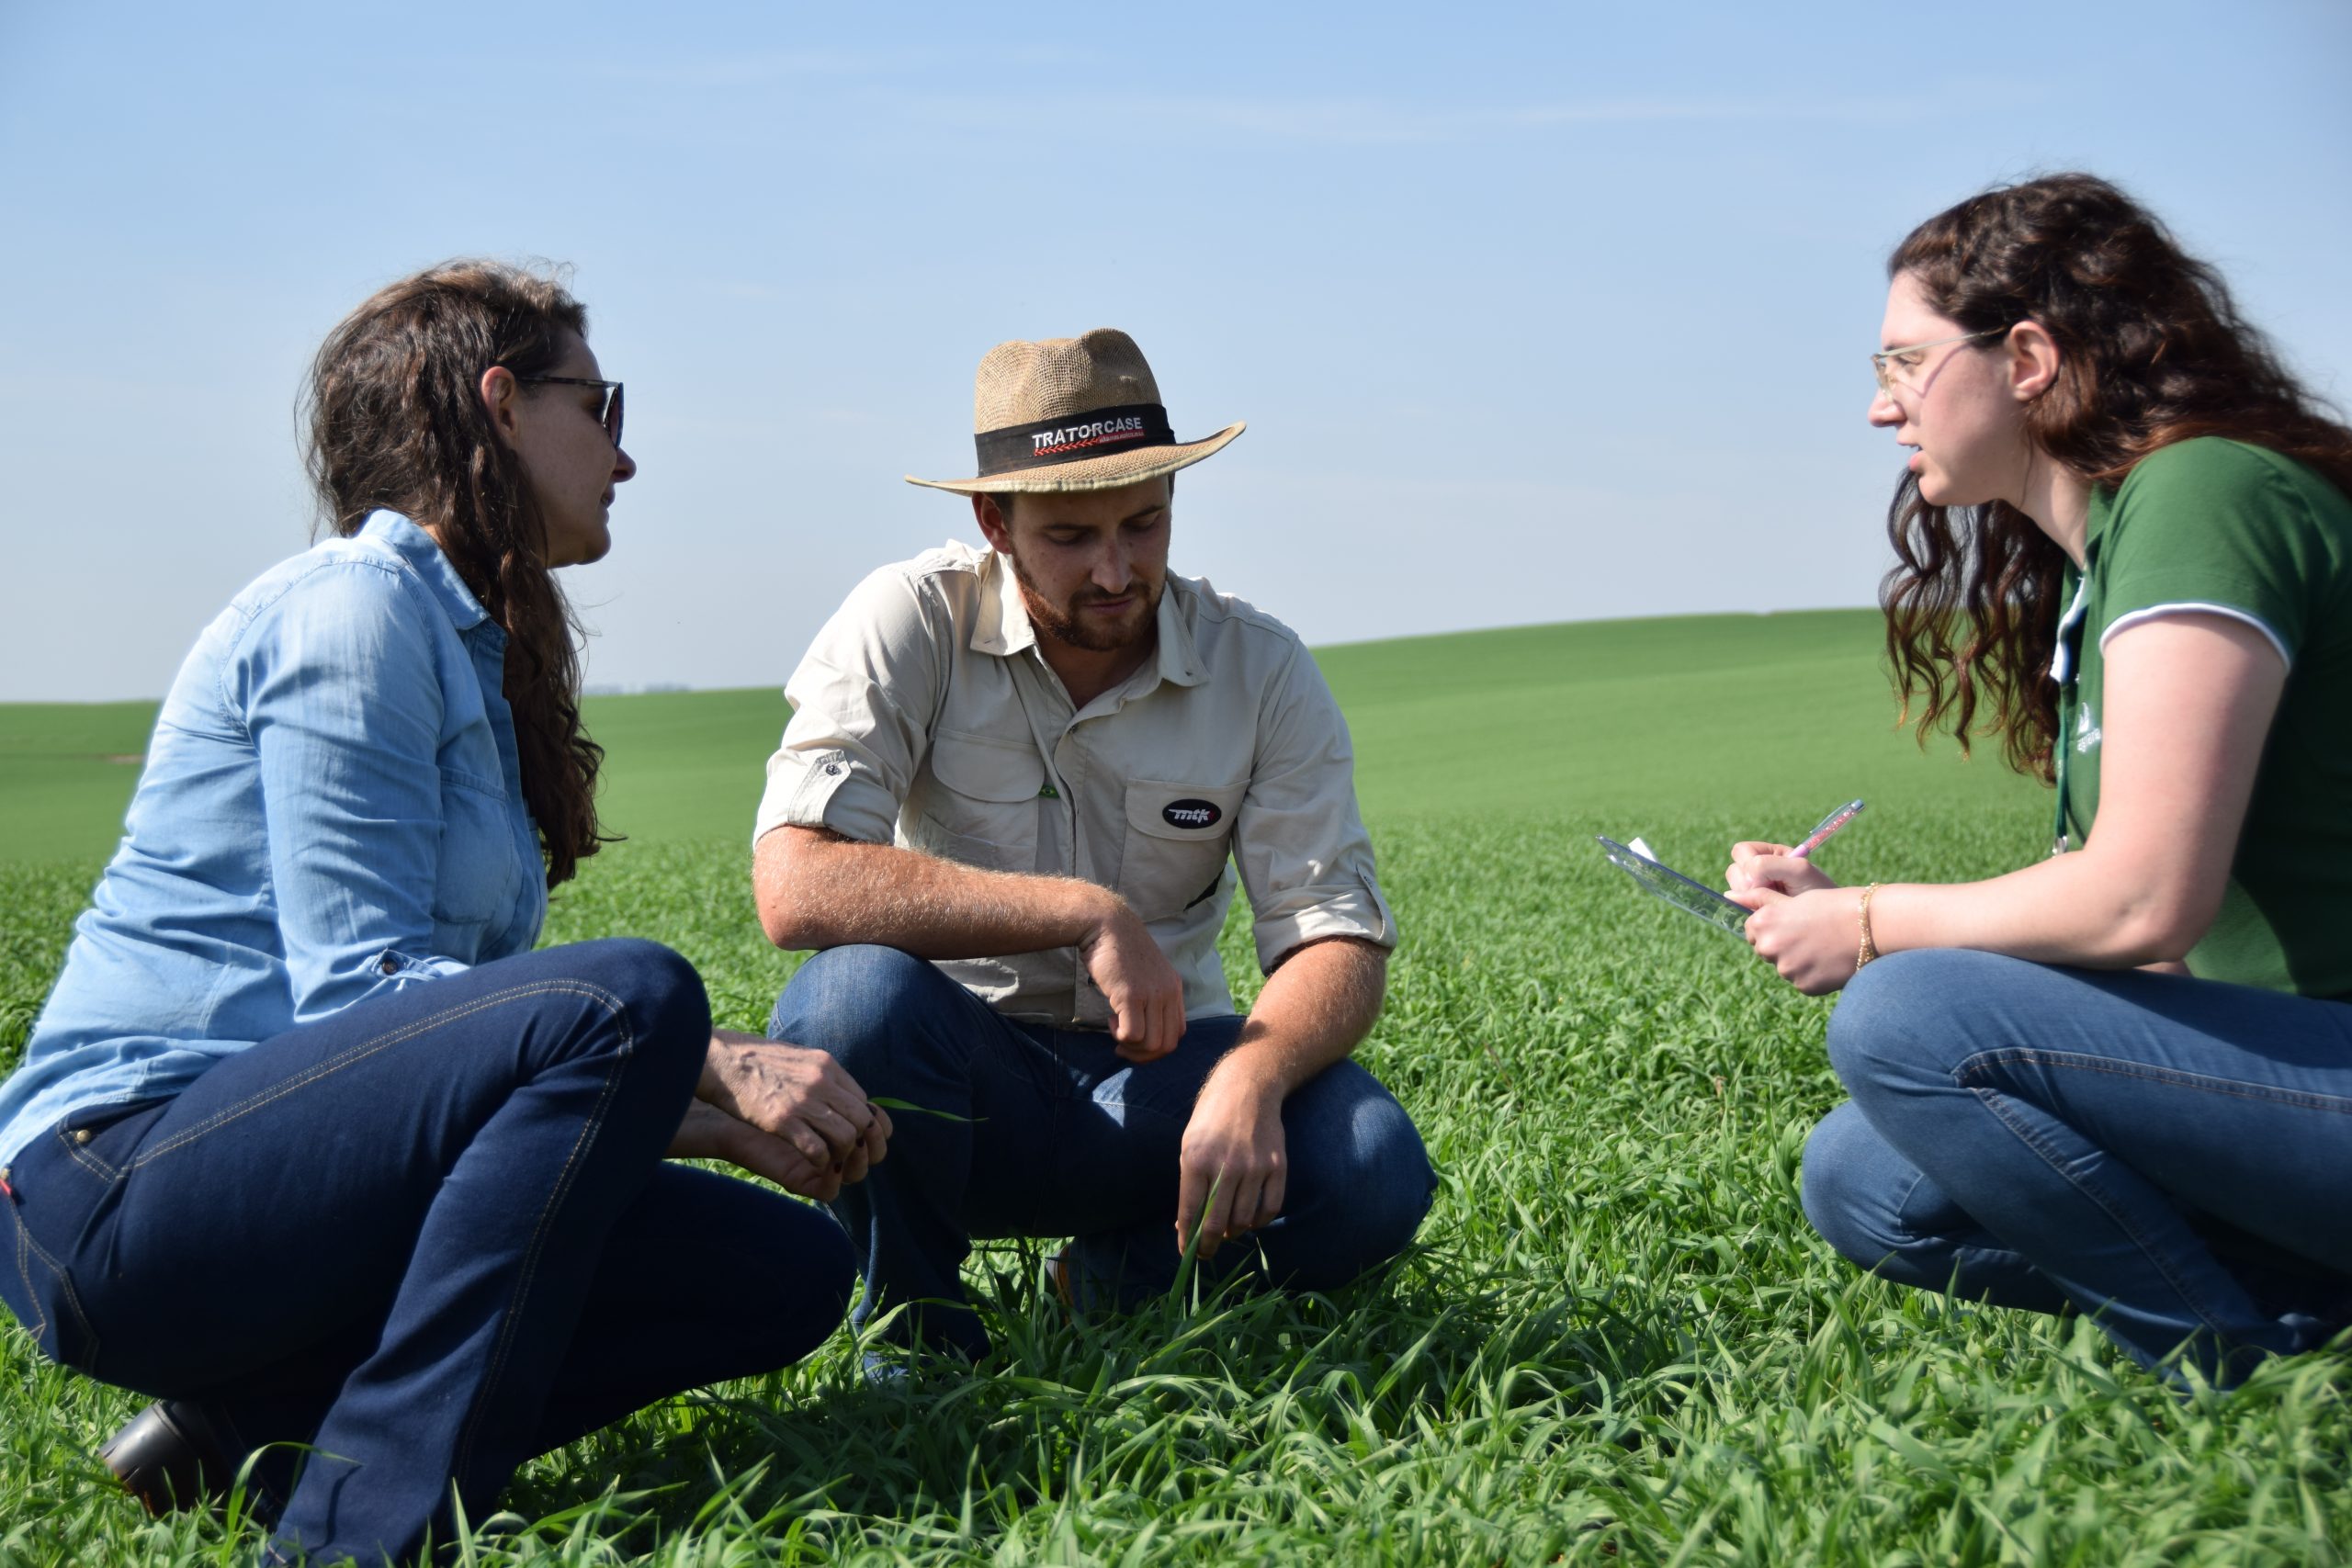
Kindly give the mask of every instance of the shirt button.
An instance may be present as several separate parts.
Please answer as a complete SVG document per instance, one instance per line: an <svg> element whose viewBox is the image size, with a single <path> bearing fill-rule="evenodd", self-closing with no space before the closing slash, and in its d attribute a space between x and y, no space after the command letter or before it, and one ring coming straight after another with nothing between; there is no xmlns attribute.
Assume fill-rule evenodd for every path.
<svg viewBox="0 0 2352 1568"><path fill-rule="evenodd" d="M394 975L398 972L399 966L397 960L390 954L380 960L379 967L381 974L389 976Z"/></svg>

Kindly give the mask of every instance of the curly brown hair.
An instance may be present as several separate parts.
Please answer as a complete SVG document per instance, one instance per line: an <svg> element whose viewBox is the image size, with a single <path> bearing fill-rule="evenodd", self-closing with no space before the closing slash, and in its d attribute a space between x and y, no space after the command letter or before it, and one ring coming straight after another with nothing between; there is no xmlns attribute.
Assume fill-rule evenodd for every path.
<svg viewBox="0 0 2352 1568"><path fill-rule="evenodd" d="M2084 173L2063 173L1984 191L1921 223L1893 252L1888 276L1910 275L1931 308L1967 333L1994 333L2030 319L2047 330L2062 354L2056 378L2026 410L2028 435L2044 454L2094 486L2111 489L2156 449L2198 436L2217 435L2266 447L2303 462L2352 495L2352 431L2294 379L2261 333L2242 318L2217 270L2184 253L2160 220L2111 183ZM2055 644L2064 554L2031 519L2003 502L1968 508L1928 505L1906 472L1889 508L1888 531L1898 561L1881 582L1888 653L1906 718L1917 700L1920 740L1948 721L1965 752L1973 734L1999 734L2010 766L2052 781L2060 692L2047 673Z"/></svg>
<svg viewBox="0 0 2352 1568"><path fill-rule="evenodd" d="M522 378L549 372L586 325L585 310L555 278L494 262L457 259L396 282L364 302L332 331L313 361L309 386L307 464L327 525L347 537L379 507L397 512L433 530L458 572L508 637L503 686L514 717L523 795L539 835L549 888L568 880L604 840L594 801L603 750L582 732L579 711L578 620L546 562L545 524L518 457L497 435L478 389L484 370L503 365Z"/></svg>

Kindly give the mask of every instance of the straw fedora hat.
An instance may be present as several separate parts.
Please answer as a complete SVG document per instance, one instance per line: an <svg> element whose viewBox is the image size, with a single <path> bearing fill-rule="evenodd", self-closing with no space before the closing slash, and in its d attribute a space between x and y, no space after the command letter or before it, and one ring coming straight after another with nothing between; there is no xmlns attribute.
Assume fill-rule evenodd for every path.
<svg viewBox="0 0 2352 1568"><path fill-rule="evenodd" d="M1168 474L1203 459L1225 446L1246 427L1238 422L1200 441L1176 442L1151 371L1133 339L1121 331L1098 328L1075 338L1000 343L982 358L976 378L975 424L978 473L967 479L937 480L905 476L910 483L967 494L1022 491L1076 491L1114 488Z"/></svg>

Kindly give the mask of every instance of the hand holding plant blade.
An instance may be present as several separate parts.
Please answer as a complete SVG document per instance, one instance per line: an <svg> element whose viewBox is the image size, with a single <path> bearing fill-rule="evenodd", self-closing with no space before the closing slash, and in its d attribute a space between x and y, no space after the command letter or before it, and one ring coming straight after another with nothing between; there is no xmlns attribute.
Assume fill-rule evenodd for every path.
<svg viewBox="0 0 2352 1568"><path fill-rule="evenodd" d="M847 1184L863 1179L868 1167L883 1158L892 1127L888 1111L870 1100L848 1072L828 1054L736 1031L714 1029L696 1098L759 1131L787 1143L812 1166Z"/></svg>

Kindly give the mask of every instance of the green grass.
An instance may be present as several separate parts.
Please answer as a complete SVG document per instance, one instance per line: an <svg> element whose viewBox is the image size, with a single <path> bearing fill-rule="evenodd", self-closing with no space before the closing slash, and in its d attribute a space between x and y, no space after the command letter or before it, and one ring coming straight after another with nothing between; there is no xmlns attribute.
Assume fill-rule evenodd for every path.
<svg viewBox="0 0 2352 1568"><path fill-rule="evenodd" d="M0 863L47 863L102 859L117 839L153 722L155 704L116 703L100 705L0 705L0 801L6 805L6 824L0 827Z"/></svg>
<svg viewBox="0 0 2352 1568"><path fill-rule="evenodd" d="M1071 1325L1039 1299L1036 1248L983 1250L971 1275L1006 1353L993 1376L899 1392L865 1388L845 1336L788 1372L668 1403L526 1468L480 1562L1227 1562L1281 1559L1447 1563L2336 1563L2352 1537L2346 1372L2329 1357L2271 1365L2232 1397L2175 1398L2078 1323L1956 1308L1858 1276L1809 1236L1792 1185L1806 1129L1838 1096L1820 1054L1828 1005L1792 995L1731 942L1641 897L1590 848L1591 831L1640 832L1688 870L1712 871L1734 832L1788 833L1854 793L1872 807L1823 858L1849 875L1967 876L2018 864L2038 848L2046 798L1982 759L1924 758L1891 729L1869 616L1831 615L1542 628L1329 649L1321 656L1350 714L1385 882L1406 931L1385 1016L1361 1055L1419 1119L1443 1184L1419 1246L1390 1276L1331 1297L1173 1301L1131 1318ZM591 720L612 751L612 816L630 834L556 900L550 941L624 931L669 940L704 968L723 1021L755 1024L792 966L750 924L745 824L782 707L772 693L600 701ZM252 1540L203 1514L152 1524L109 1487L91 1454L135 1400L46 1368L14 1334L0 1354L0 1562L234 1562ZM96 863L1 865L0 1031L29 1019ZM1232 973L1254 983L1239 924L1226 932Z"/></svg>

